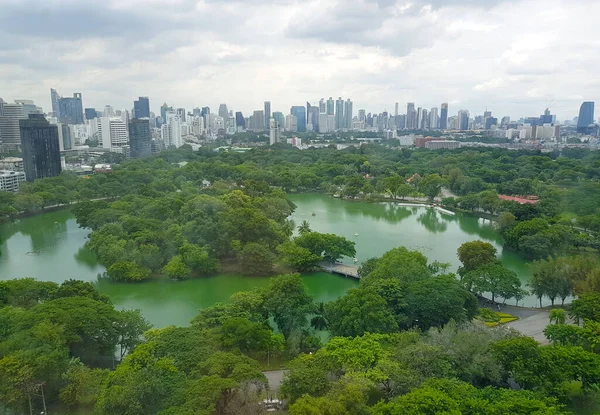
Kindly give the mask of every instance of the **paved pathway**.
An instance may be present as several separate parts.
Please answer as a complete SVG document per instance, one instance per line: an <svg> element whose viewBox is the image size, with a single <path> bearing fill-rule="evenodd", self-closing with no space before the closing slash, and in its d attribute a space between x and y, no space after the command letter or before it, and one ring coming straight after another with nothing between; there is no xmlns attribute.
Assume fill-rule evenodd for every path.
<svg viewBox="0 0 600 415"><path fill-rule="evenodd" d="M541 344L545 345L549 343L543 332L546 327L549 323L549 312L540 310L534 314L506 324L506 326L517 330L525 335L533 338Z"/></svg>
<svg viewBox="0 0 600 415"><path fill-rule="evenodd" d="M270 391L276 395L280 388L283 379L283 375L288 371L286 370L274 370L272 371L267 371L263 372L267 379Z"/></svg>

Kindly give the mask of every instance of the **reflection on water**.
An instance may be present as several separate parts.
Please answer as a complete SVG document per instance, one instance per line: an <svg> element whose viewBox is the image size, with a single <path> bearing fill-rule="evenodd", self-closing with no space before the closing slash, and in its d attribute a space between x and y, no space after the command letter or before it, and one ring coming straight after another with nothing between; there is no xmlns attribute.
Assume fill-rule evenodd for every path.
<svg viewBox="0 0 600 415"><path fill-rule="evenodd" d="M268 278L254 278L228 275L182 282L152 281L140 284L120 284L96 280L105 270L97 261L94 255L84 248L89 230L79 228L70 211L57 211L0 225L0 279L29 277L58 282L71 278L97 282L99 289L110 296L118 308L140 308L149 320L158 327L171 324L184 325L202 308L227 299L234 292L251 289L268 283ZM456 250L462 243L478 239L492 243L497 249L505 266L518 273L523 281L528 281L530 273L526 263L515 253L502 250L500 235L495 231L492 222L466 215L451 216L429 208L400 206L395 203L369 203L345 201L318 194L303 194L290 197L297 207L292 219L297 227L305 219L315 231L339 234L356 242L357 258L360 262L372 257L379 256L394 247L401 246L420 251L430 259L451 264L450 271L456 271L459 265ZM329 301L342 295L347 289L357 285L356 281L330 274L316 273L302 276L310 292L317 301ZM525 303L535 305L535 298L529 298Z"/></svg>

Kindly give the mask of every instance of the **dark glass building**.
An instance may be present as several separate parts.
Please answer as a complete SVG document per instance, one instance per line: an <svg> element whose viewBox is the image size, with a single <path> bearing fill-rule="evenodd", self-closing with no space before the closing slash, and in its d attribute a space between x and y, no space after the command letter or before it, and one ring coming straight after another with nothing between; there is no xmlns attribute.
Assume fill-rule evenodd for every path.
<svg viewBox="0 0 600 415"><path fill-rule="evenodd" d="M85 108L85 118L86 120L90 120L96 118L97 118L97 111L94 109L96 108Z"/></svg>
<svg viewBox="0 0 600 415"><path fill-rule="evenodd" d="M150 127L148 118L132 118L129 123L130 156L133 158L141 158L150 156L152 153L152 140Z"/></svg>
<svg viewBox="0 0 600 415"><path fill-rule="evenodd" d="M60 122L67 124L84 124L84 115L82 103L82 97L81 93L74 93L73 97L69 97L59 98L58 102L59 106Z"/></svg>
<svg viewBox="0 0 600 415"><path fill-rule="evenodd" d="M134 118L149 118L150 116L149 101L148 97L139 97L138 101L134 101Z"/></svg>
<svg viewBox="0 0 600 415"><path fill-rule="evenodd" d="M444 130L447 129L448 111L448 104L446 103L442 103L441 106L440 117L439 126L440 124L440 129Z"/></svg>
<svg viewBox="0 0 600 415"><path fill-rule="evenodd" d="M594 128L592 126L594 123L594 102L583 102L580 108L578 121L577 126L577 132L586 134L591 132Z"/></svg>
<svg viewBox="0 0 600 415"><path fill-rule="evenodd" d="M59 141L58 127L49 123L45 118L43 114L30 114L28 119L19 120L21 140L23 155L24 169L27 181L32 182L36 179L41 178L58 176L61 172L60 146Z"/></svg>
<svg viewBox="0 0 600 415"><path fill-rule="evenodd" d="M291 115L294 115L297 119L297 132L306 132L306 118L307 120L306 112L306 108L303 106L292 106L290 110Z"/></svg>
<svg viewBox="0 0 600 415"><path fill-rule="evenodd" d="M243 116L242 112L236 112L235 115L236 123L236 127L242 127L245 131L246 127L245 123L245 119Z"/></svg>

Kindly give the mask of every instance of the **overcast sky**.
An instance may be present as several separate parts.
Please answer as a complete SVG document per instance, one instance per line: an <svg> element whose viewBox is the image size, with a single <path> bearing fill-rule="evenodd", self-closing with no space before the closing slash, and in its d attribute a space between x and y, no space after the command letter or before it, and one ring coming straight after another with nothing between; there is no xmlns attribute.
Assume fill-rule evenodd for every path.
<svg viewBox="0 0 600 415"><path fill-rule="evenodd" d="M498 117L509 115L514 118L541 114L547 105L561 120L575 116L582 101L600 98L600 38L598 24L600 0L131 0L0 0L0 96L6 101L29 98L50 112L50 87L55 87L63 97L81 91L85 107L130 109L138 95L149 96L152 111L157 112L163 102L188 109L208 105L215 112L220 102L246 114L263 106L264 99L272 101L272 110L288 113L290 105L301 105L331 96L353 99L355 114L361 107L370 112L392 111L397 101L403 114L409 101L428 109L449 101L451 116L463 107L476 116L488 108Z"/></svg>

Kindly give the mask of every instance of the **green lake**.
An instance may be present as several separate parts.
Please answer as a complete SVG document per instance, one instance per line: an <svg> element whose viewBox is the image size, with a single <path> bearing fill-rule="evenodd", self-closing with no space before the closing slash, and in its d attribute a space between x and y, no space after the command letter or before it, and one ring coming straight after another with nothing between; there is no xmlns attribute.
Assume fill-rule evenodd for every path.
<svg viewBox="0 0 600 415"><path fill-rule="evenodd" d="M70 211L64 210L18 220L0 226L0 279L28 277L58 282L71 278L97 282L100 291L109 295L116 306L122 308L139 308L150 322L158 327L170 325L186 325L199 310L215 303L226 301L232 293L266 285L269 278L246 277L235 275L224 275L181 282L169 281L154 281L137 284L122 284L97 279L104 269L84 246L89 230L79 228ZM394 247L401 246L420 251L430 259L451 263L451 271L455 271L459 265L455 250L464 242L480 239L491 243L498 248L503 263L518 274L525 283L530 277L527 263L516 254L502 250L500 237L491 222L468 215L447 215L433 209L418 207L406 207L388 203L377 204L345 201L318 194L290 195L297 208L293 216L296 225L307 219L313 230L341 235L355 241L358 262L380 255ZM328 301L343 295L347 289L357 285L357 281L325 273L311 273L303 276L309 291L316 301ZM524 305L535 306L535 297L525 298ZM353 263L351 257L345 262Z"/></svg>

